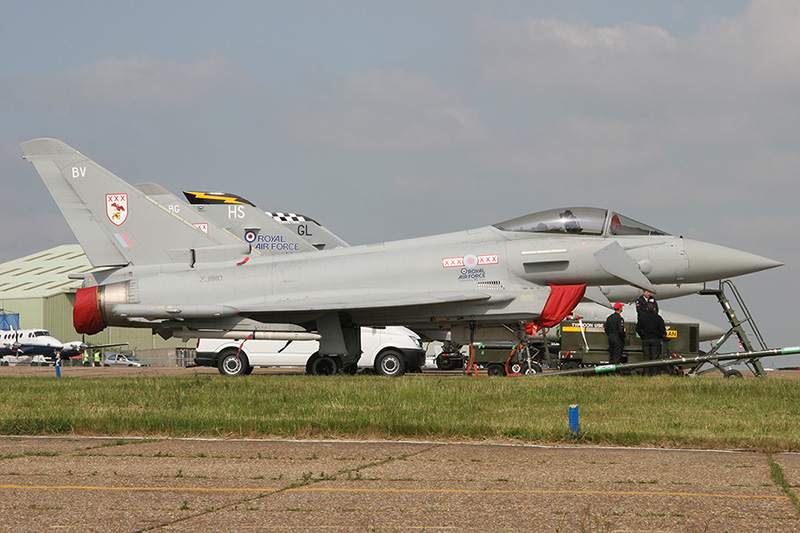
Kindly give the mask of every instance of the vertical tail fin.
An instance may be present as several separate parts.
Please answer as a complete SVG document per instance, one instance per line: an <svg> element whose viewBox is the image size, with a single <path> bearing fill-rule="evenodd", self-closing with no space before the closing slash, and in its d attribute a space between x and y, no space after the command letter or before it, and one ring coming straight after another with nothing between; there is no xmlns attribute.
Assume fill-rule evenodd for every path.
<svg viewBox="0 0 800 533"><path fill-rule="evenodd" d="M178 256L170 251L207 247L222 244L240 244L239 240L199 213L182 213L169 210L169 206L161 205L142 192L61 141L45 138L32 140L21 144L25 159L32 163L47 187L90 261L95 267L168 263L175 261Z"/></svg>
<svg viewBox="0 0 800 533"><path fill-rule="evenodd" d="M234 194L222 192L182 191L193 208L215 220L222 227L237 235L249 236L248 240L255 251L263 255L269 255L347 247L347 243L323 227L311 218L295 214L266 212L262 211L251 202Z"/></svg>

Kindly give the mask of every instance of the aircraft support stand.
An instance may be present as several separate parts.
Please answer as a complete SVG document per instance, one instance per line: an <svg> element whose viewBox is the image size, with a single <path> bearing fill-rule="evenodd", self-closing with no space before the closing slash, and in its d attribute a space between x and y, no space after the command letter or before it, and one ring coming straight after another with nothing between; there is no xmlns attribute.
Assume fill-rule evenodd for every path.
<svg viewBox="0 0 800 533"><path fill-rule="evenodd" d="M723 344L735 333L746 353L756 352L756 348L751 341L744 327L745 323L749 325L761 351L768 349L766 344L756 324L736 287L731 280L720 280L718 288L707 288L698 292L702 295L712 295L716 296L731 326L727 333L717 341L708 355L716 354ZM767 378L766 374L759 358L744 358L736 360L732 360L723 365L713 360L706 361L725 375L738 371L727 368L737 364L744 363L749 367L756 377ZM725 286L729 287L743 318L738 318L724 290ZM714 370L710 368L699 372L702 362L689 373L693 375L700 375Z"/></svg>

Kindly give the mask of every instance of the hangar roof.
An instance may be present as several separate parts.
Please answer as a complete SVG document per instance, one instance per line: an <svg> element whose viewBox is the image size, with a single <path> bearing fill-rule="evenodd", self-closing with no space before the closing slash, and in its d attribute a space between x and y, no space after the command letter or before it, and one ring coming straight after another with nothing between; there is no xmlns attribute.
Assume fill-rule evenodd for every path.
<svg viewBox="0 0 800 533"><path fill-rule="evenodd" d="M72 292L81 287L81 280L68 279L68 275L86 273L93 270L80 245L76 244L58 246L51 249L0 264L0 299L25 298L41 298L65 292Z"/></svg>

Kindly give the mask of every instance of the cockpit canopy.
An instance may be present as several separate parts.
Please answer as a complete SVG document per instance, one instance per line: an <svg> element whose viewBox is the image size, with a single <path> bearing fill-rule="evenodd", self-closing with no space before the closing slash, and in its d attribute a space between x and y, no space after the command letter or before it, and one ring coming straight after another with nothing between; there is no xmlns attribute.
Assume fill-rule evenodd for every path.
<svg viewBox="0 0 800 533"><path fill-rule="evenodd" d="M668 235L667 233L641 223L623 215L606 209L580 207L578 208L554 209L527 215L493 225L498 229L504 231L558 234L571 234L601 236L640 235Z"/></svg>

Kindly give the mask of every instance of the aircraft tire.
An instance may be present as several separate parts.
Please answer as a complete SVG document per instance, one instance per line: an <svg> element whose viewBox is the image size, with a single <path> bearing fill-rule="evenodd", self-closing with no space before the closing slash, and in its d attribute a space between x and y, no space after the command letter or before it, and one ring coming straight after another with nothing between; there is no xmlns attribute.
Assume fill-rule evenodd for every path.
<svg viewBox="0 0 800 533"><path fill-rule="evenodd" d="M218 363L218 370L222 375L233 376L245 375L250 367L246 354L243 352L239 352L235 349L229 349L222 352Z"/></svg>
<svg viewBox="0 0 800 533"><path fill-rule="evenodd" d="M521 374L523 369L522 365L518 362L514 361L516 362L509 362L508 367L508 373L511 374Z"/></svg>
<svg viewBox="0 0 800 533"><path fill-rule="evenodd" d="M494 377L501 376L505 376L505 369L503 365L497 363L493 363L488 365L487 370L487 375Z"/></svg>
<svg viewBox="0 0 800 533"><path fill-rule="evenodd" d="M533 375L542 373L542 369L540 365L536 363L532 363L529 367L527 362L522 364L521 373L524 375Z"/></svg>
<svg viewBox="0 0 800 533"><path fill-rule="evenodd" d="M726 371L723 373L724 378L734 378L738 379L743 377L742 373L738 370L735 369L731 369Z"/></svg>
<svg viewBox="0 0 800 533"><path fill-rule="evenodd" d="M436 357L436 361L437 367L441 370L454 370L463 367L463 361L459 353L454 353L453 355L449 355L445 353L443 353Z"/></svg>
<svg viewBox="0 0 800 533"><path fill-rule="evenodd" d="M336 375L340 369L340 364L337 358L326 355L322 355L317 352L310 358L306 366L308 374L316 376L331 375Z"/></svg>
<svg viewBox="0 0 800 533"><path fill-rule="evenodd" d="M452 364L450 358L441 354L436 357L435 361L437 368L441 370L452 370Z"/></svg>
<svg viewBox="0 0 800 533"><path fill-rule="evenodd" d="M383 376L392 377L399 377L405 374L406 368L405 359L401 354L394 350L386 350L380 354L375 364L376 373Z"/></svg>

